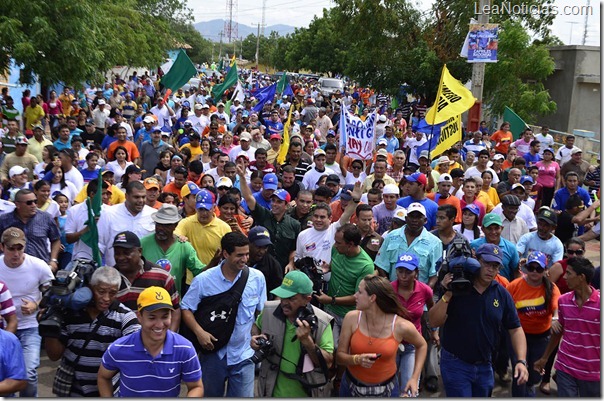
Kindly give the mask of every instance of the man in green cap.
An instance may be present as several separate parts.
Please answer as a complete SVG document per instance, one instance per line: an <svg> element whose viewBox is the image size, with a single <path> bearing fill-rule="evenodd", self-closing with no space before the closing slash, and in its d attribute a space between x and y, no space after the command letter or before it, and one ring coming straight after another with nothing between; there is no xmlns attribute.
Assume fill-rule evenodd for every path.
<svg viewBox="0 0 604 401"><path fill-rule="evenodd" d="M519 265L519 257L516 245L501 236L503 229L503 222L501 216L495 213L487 213L483 219L482 230L485 236L472 241L470 245L475 250L479 248L482 244L489 243L499 246L503 253L503 265L499 272L500 275L506 278L509 282L520 276Z"/></svg>
<svg viewBox="0 0 604 401"><path fill-rule="evenodd" d="M334 343L332 329L330 323L333 317L310 304L313 291L313 284L309 277L301 271L294 270L285 275L282 284L270 292L281 299L267 302L252 328L251 347L257 351L261 349L268 355L261 365L256 397L324 397L329 395L327 378L328 370L333 362ZM263 340L270 340L273 344L270 351L261 347Z"/></svg>

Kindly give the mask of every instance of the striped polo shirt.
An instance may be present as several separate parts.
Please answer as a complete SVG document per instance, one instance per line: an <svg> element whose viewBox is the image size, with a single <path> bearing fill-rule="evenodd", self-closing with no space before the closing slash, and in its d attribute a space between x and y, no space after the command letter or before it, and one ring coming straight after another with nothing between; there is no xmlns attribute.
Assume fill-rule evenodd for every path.
<svg viewBox="0 0 604 401"><path fill-rule="evenodd" d="M121 338L109 346L102 359L103 366L108 370L120 372L119 387L119 397L179 397L181 382L195 382L201 379L201 367L193 345L186 339L178 334L168 330L162 351L155 357L151 356L144 347L140 331Z"/></svg>
<svg viewBox="0 0 604 401"><path fill-rule="evenodd" d="M80 355L77 365L74 367L75 379L71 388L71 396L77 396L98 397L97 376L102 356L111 343L124 336L139 331L140 326L134 312L118 301L114 301L107 311L93 320L85 311L70 313L65 316L65 320L59 340L66 346L61 363L65 365L73 366L75 359ZM96 326L100 318L100 325L84 349L83 346L90 333Z"/></svg>
<svg viewBox="0 0 604 401"><path fill-rule="evenodd" d="M0 330L4 328L4 319L8 317L16 314L16 310L13 302L11 294L7 286L4 282L0 280Z"/></svg>
<svg viewBox="0 0 604 401"><path fill-rule="evenodd" d="M122 282L116 298L127 307L133 310L137 310L137 301L138 297L143 290L152 286L157 286L166 289L170 295L174 309L180 308L179 300L179 294L176 288L173 277L167 271L143 258L144 263L143 266L132 283L122 274Z"/></svg>
<svg viewBox="0 0 604 401"><path fill-rule="evenodd" d="M563 325L564 333L559 348L555 369L562 371L579 380L592 381L600 381L600 291L592 287L592 293L590 297L581 307L577 307L574 290L559 297L559 322Z"/></svg>

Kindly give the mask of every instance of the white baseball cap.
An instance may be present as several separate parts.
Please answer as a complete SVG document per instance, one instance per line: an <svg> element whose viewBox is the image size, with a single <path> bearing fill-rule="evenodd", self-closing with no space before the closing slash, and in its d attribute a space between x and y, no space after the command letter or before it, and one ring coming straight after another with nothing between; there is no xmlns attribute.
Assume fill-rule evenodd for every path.
<svg viewBox="0 0 604 401"><path fill-rule="evenodd" d="M13 178L15 175L19 175L24 173L28 173L29 171L30 170L26 168L21 166L13 166L9 171L9 178Z"/></svg>
<svg viewBox="0 0 604 401"><path fill-rule="evenodd" d="M399 195L400 192L398 186L395 184L388 184L384 186L382 193L385 194L394 194Z"/></svg>
<svg viewBox="0 0 604 401"><path fill-rule="evenodd" d="M417 212L421 213L424 217L427 217L427 213L425 208L421 203L415 202L413 203L411 203L407 209L407 214L409 214L413 212Z"/></svg>
<svg viewBox="0 0 604 401"><path fill-rule="evenodd" d="M442 174L441 174L439 178L438 183L449 182L447 183L452 183L452 178L450 174L446 173Z"/></svg>

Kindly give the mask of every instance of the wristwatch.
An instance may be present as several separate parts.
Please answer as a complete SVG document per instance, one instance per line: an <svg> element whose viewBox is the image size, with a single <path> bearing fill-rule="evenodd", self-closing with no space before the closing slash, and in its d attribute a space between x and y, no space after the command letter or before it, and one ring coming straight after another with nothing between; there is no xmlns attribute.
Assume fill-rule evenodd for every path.
<svg viewBox="0 0 604 401"><path fill-rule="evenodd" d="M332 296L332 300L331 304L334 305L336 305L336 297L334 296Z"/></svg>
<svg viewBox="0 0 604 401"><path fill-rule="evenodd" d="M527 365L527 361L525 360L519 360L515 363L517 364L519 363L525 365L523 366L528 367Z"/></svg>

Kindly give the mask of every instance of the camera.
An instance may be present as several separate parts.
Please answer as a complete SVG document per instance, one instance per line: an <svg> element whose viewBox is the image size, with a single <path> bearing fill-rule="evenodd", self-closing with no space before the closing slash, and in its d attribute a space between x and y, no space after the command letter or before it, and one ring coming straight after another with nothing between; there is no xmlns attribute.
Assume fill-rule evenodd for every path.
<svg viewBox="0 0 604 401"><path fill-rule="evenodd" d="M76 259L65 269L57 272L55 277L47 288L43 292L43 297L40 303L40 308L47 309L40 318L39 327L39 334L44 337L59 338L64 317L68 310L77 311L86 307L92 299L92 291L86 286L90 281L92 274L97 267L96 262L86 259Z"/></svg>
<svg viewBox="0 0 604 401"><path fill-rule="evenodd" d="M318 294L321 290L324 293L326 293L328 289L328 284L324 276L325 274L320 266L320 262L312 257L308 256L297 260L294 263L296 269L306 274L311 280L313 284L313 292Z"/></svg>
<svg viewBox="0 0 604 401"><path fill-rule="evenodd" d="M262 361L274 352L273 343L271 340L266 339L263 337L257 337L256 343L260 348L254 354L251 358L252 362L256 364Z"/></svg>
<svg viewBox="0 0 604 401"><path fill-rule="evenodd" d="M447 273L453 273L453 279L449 285L449 289L455 294L465 294L469 293L473 285L471 280L474 273L480 266L477 260L473 258L472 250L464 239L459 238L455 238L449 248L442 262L439 272L439 283Z"/></svg>
<svg viewBox="0 0 604 401"><path fill-rule="evenodd" d="M294 326L298 328L297 319L301 321L305 321L310 325L311 330L315 328L318 322L316 315L315 315L311 305L307 305L299 308L297 312L296 320L294 320Z"/></svg>

